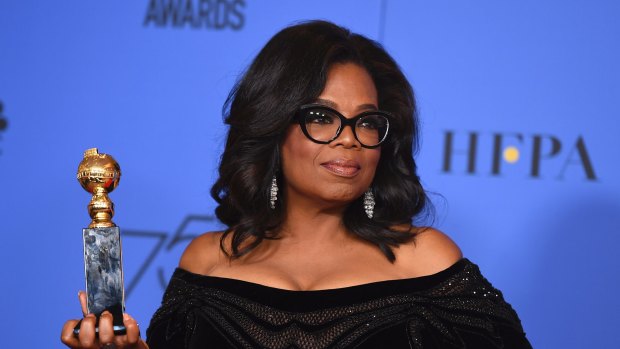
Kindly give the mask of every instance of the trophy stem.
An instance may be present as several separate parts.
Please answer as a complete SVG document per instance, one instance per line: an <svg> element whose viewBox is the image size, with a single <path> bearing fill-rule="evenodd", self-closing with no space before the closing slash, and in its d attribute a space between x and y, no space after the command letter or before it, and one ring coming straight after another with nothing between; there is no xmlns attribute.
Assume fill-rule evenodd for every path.
<svg viewBox="0 0 620 349"><path fill-rule="evenodd" d="M109 198L104 188L96 187L94 191L92 198L88 206L89 214L92 220L88 227L91 228L95 228L112 227L117 226L111 221L114 214L114 204Z"/></svg>

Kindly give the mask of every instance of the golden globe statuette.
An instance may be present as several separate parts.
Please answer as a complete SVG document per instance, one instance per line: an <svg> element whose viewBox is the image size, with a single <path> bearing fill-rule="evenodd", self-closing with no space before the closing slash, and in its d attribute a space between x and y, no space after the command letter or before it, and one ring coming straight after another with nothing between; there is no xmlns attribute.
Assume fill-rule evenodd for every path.
<svg viewBox="0 0 620 349"><path fill-rule="evenodd" d="M84 151L84 157L78 168L77 178L83 188L93 195L88 207L89 214L92 220L88 227L83 229L84 257L85 274L88 312L95 314L98 318L101 313L106 310L113 314L114 321L114 333L119 334L125 333L125 328L123 324L124 300L124 295L120 230L112 221L114 213L114 205L107 195L118 186L121 174L119 165L110 155L98 153L97 147ZM74 329L75 334L79 333L80 322Z"/></svg>

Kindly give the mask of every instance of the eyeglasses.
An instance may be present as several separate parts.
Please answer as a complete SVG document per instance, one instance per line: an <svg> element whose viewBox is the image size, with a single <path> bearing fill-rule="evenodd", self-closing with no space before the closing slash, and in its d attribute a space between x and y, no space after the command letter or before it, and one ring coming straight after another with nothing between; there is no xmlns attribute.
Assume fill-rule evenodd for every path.
<svg viewBox="0 0 620 349"><path fill-rule="evenodd" d="M357 115L352 118L347 118L337 111L329 107L319 104L308 104L300 107L297 113L296 118L301 127L303 134L315 143L324 144L329 143L336 139L342 132L345 126L350 126L357 141L365 148L375 148L385 141L388 135L390 114L382 111L367 111Z"/></svg>

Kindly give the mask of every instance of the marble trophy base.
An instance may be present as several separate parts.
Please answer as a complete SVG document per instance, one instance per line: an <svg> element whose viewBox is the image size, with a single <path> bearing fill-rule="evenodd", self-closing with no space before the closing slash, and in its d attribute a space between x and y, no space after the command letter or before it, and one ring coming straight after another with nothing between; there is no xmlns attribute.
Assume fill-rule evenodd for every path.
<svg viewBox="0 0 620 349"><path fill-rule="evenodd" d="M96 314L98 323L99 315L107 309L113 316L114 333L119 334L125 334L125 328L123 324L124 300L124 294L122 264L122 253L119 227L92 228L83 228L84 258L88 313ZM75 335L79 333L80 321L74 330ZM98 333L98 326L95 331Z"/></svg>

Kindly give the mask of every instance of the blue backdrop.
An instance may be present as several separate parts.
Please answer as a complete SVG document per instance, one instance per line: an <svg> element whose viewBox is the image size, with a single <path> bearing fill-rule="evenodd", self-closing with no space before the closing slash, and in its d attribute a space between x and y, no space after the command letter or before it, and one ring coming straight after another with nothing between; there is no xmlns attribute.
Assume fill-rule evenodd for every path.
<svg viewBox="0 0 620 349"><path fill-rule="evenodd" d="M124 173L119 187L112 195L123 236L128 311L145 327L161 298L163 288L188 240L202 232L222 228L212 217L214 203L207 193L214 179L226 132L221 119L221 106L234 81L268 39L286 25L302 19L329 19L382 42L403 68L417 93L423 125L422 150L418 157L422 179L438 207L436 226L449 234L518 311L531 341L536 348L617 348L620 302L615 292L620 286L618 247L620 243L620 137L620 21L619 1L369 1L147 0L91 2L86 1L0 1L0 257L2 348L61 347L58 337L64 320L81 316L75 293L84 288L81 231L89 222L86 206L90 197L74 179L83 150L94 146L116 157Z"/></svg>

